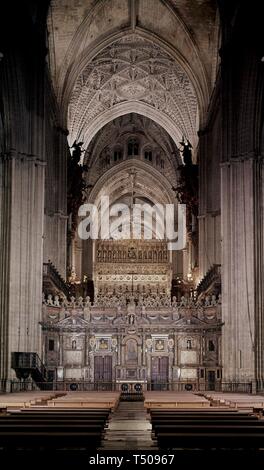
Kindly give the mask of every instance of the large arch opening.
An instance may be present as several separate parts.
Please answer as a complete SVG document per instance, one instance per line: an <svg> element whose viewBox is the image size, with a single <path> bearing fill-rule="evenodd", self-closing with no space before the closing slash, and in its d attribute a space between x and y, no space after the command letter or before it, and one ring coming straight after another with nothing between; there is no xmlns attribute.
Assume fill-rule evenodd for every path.
<svg viewBox="0 0 264 470"><path fill-rule="evenodd" d="M107 0L74 4L71 21L65 20L65 10L54 0L49 15L49 41L51 45L50 66L54 88L61 114L61 125L67 129L71 155L68 174L69 193L68 208L68 278L72 292L79 300L72 302L81 307L90 332L85 366L72 367L74 373L91 381L98 380L100 367L108 367L107 376L121 385L130 380L141 381L145 388L148 381L157 380L155 369L165 367L164 380L171 382L185 380L198 383L199 351L206 342L204 337L210 332L210 340L218 344L219 326L216 312L205 333L203 320L193 311L199 274L198 259L198 159L200 150L198 132L205 125L210 95L214 87L218 62L217 55L219 25L216 4L203 0L198 4L204 16L208 19L204 28L193 22L190 5L183 0L180 12L176 2L164 0ZM172 206L175 232L179 231L178 217L180 204L186 206L187 216L183 223L187 241L180 249L173 251L168 248L168 236L161 223L166 206ZM80 204L88 206L92 204L97 214L97 237L80 237L79 228L88 213L79 211ZM134 206L148 206L152 215L146 221L144 217L133 218ZM60 372L63 379L69 379L73 373L66 363ZM110 228L114 224L114 230L105 230L106 220ZM197 338L191 334L194 328L198 331ZM62 325L70 323L67 317ZM92 227L87 223L86 232Z"/></svg>
<svg viewBox="0 0 264 470"><path fill-rule="evenodd" d="M153 121L139 114L131 113L113 120L103 127L92 140L84 155L84 166L89 170L85 173L86 189L85 203L94 204L98 211L98 240L80 240L75 236L73 241L71 265L77 282L85 276L93 281L95 294L95 303L99 306L110 302L113 297L127 303L133 294L137 303L143 298L146 303L153 297L161 296L163 304L170 304L172 279L182 271L182 253L172 253L168 248L168 238L166 234L166 206L170 207L174 214L173 225L177 232L177 210L178 204L175 193L178 182L177 169L182 163L181 155L173 140L165 130ZM113 222L117 233L102 236L102 225L107 220L111 228ZM122 222L119 227L114 221L123 209ZM139 280L136 286L132 281L127 284L127 279ZM108 197L108 208L102 207ZM140 211L135 217L134 208ZM118 293L115 286L118 281ZM115 215L111 217L113 210Z"/></svg>

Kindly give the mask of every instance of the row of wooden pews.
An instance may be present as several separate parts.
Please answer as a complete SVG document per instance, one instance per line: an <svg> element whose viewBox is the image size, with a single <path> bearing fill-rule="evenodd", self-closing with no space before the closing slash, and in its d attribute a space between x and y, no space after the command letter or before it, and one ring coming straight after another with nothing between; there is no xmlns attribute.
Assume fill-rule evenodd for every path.
<svg viewBox="0 0 264 470"><path fill-rule="evenodd" d="M163 409L150 409L150 415L153 431L160 449L227 449L244 449L258 450L264 447L264 420L259 419L257 416L247 412L228 409L215 408L211 407L206 409L183 409L179 410Z"/></svg>
<svg viewBox="0 0 264 470"><path fill-rule="evenodd" d="M215 392L206 392L203 394L214 406L227 406L231 408L242 409L246 410L251 411L256 408L263 409L264 407L264 396L258 395L238 393L231 393L223 392L225 393Z"/></svg>
<svg viewBox="0 0 264 470"><path fill-rule="evenodd" d="M0 394L0 408L3 410L9 408L20 408L29 407L35 405L39 405L42 403L46 404L48 400L52 400L61 397L67 394L64 392L57 392L33 391L31 392L20 392L14 393Z"/></svg>
<svg viewBox="0 0 264 470"><path fill-rule="evenodd" d="M192 409L196 408L200 409L209 408L210 406L210 401L205 397L194 393L186 392L176 392L166 391L162 392L158 391L149 391L144 393L145 400L144 403L144 407L148 409L155 408L163 408L167 409L182 408L188 408Z"/></svg>
<svg viewBox="0 0 264 470"><path fill-rule="evenodd" d="M108 392L98 391L96 392L68 392L68 393L50 400L49 399L47 403L49 407L72 408L72 407L77 408L108 408L114 411L118 405L120 397L120 392Z"/></svg>
<svg viewBox="0 0 264 470"><path fill-rule="evenodd" d="M88 392L86 394L78 395L74 399L71 393L64 395L65 399L60 404L56 402L56 406L52 405L53 400L62 398L57 396L52 399L48 398L45 405L40 404L33 399L30 406L24 406L19 409L10 405L4 412L0 414L0 451L72 451L93 451L100 447L104 432L112 410L114 409L119 397L119 393L113 396L98 394L98 401L96 402L95 394ZM6 397L7 403L10 397Z"/></svg>

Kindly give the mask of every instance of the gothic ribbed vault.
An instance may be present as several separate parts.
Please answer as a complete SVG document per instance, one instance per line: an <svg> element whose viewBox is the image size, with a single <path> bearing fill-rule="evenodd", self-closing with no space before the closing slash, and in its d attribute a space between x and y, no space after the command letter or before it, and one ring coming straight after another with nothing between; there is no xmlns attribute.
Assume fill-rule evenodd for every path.
<svg viewBox="0 0 264 470"><path fill-rule="evenodd" d="M186 73L175 61L157 45L135 34L130 34L116 41L101 52L87 65L78 78L70 98L68 117L68 124L70 135L70 142L82 140L86 147L95 131L94 123L95 119L99 125L107 120L106 112L118 107L118 113L123 114L121 103L129 103L136 108L138 102L146 106L155 121L159 119L154 115L160 114L167 123L167 129L173 136L177 135L177 141L183 135L195 145L197 140L198 103L193 87Z"/></svg>
<svg viewBox="0 0 264 470"><path fill-rule="evenodd" d="M219 24L216 3L212 0L201 0L197 6L185 0L178 2L167 0L112 0L77 2L52 0L48 21L50 53L49 57L51 73L55 90L62 110L63 126L68 128L70 145L76 140L83 140L86 147L99 129L114 118L133 111L151 118L167 130L177 144L183 134L196 148L197 142L197 131L203 124L211 90L214 85L217 67L217 51L219 44Z"/></svg>

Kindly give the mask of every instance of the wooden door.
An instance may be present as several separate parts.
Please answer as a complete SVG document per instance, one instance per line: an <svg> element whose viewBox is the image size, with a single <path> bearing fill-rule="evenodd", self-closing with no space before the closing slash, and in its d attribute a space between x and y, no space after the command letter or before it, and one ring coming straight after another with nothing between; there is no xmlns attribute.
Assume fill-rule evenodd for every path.
<svg viewBox="0 0 264 470"><path fill-rule="evenodd" d="M208 373L208 389L212 391L216 389L215 388L216 375L214 370L209 370Z"/></svg>
<svg viewBox="0 0 264 470"><path fill-rule="evenodd" d="M100 389L108 389L110 390L112 386L112 356L101 356L99 355L94 357L94 382L101 385Z"/></svg>
<svg viewBox="0 0 264 470"><path fill-rule="evenodd" d="M151 385L152 390L167 390L168 388L169 374L169 361L167 356L163 356L159 357L155 356L152 356L151 365L151 381L152 387Z"/></svg>

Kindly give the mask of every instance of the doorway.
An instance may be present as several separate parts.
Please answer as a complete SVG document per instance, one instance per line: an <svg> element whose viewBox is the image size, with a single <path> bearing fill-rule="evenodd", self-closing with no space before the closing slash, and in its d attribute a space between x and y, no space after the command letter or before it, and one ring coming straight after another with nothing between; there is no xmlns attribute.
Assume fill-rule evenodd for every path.
<svg viewBox="0 0 264 470"><path fill-rule="evenodd" d="M169 374L169 361L167 356L158 357L154 356L152 356L151 361L151 390L168 390Z"/></svg>
<svg viewBox="0 0 264 470"><path fill-rule="evenodd" d="M112 356L101 356L99 355L94 357L94 379L95 387L99 390L111 390L112 388Z"/></svg>
<svg viewBox="0 0 264 470"><path fill-rule="evenodd" d="M208 389L211 391L215 390L216 375L214 370L209 370L208 373Z"/></svg>

